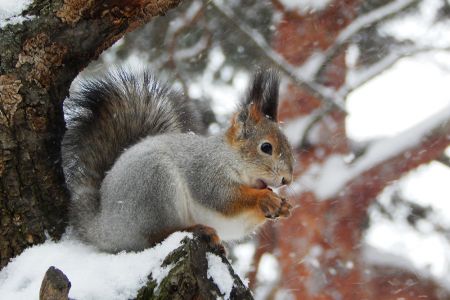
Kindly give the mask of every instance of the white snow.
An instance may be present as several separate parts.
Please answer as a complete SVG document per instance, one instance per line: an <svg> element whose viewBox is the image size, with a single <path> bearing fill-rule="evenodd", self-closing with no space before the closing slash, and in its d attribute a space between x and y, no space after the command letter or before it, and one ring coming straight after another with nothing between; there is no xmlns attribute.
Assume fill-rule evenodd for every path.
<svg viewBox="0 0 450 300"><path fill-rule="evenodd" d="M232 251L237 260L233 260L232 265L235 272L241 279L244 285L248 287L249 280L245 277L249 272L253 270L253 264L252 266L253 257L255 253L256 249L255 244L251 242L245 242L247 243L238 244L233 247Z"/></svg>
<svg viewBox="0 0 450 300"><path fill-rule="evenodd" d="M190 47L186 48L184 48L175 52L174 57L177 60L181 60L185 59L192 58L198 55L208 47L208 39L206 36L202 36L197 43Z"/></svg>
<svg viewBox="0 0 450 300"><path fill-rule="evenodd" d="M347 72L345 84L338 90L338 94L339 94L343 97L349 93L352 90L357 88L381 73L387 71L394 63L398 61L401 56L403 56L403 52L398 53L395 49L385 57L377 62L373 64L369 67L365 67L360 69L351 69Z"/></svg>
<svg viewBox="0 0 450 300"><path fill-rule="evenodd" d="M346 55L345 57L346 65L349 69L353 69L357 64L361 53L359 47L355 44L350 44L346 50Z"/></svg>
<svg viewBox="0 0 450 300"><path fill-rule="evenodd" d="M296 118L290 121L285 122L283 125L283 131L292 146L299 146L302 140L306 130L316 116L317 115L313 112L305 116Z"/></svg>
<svg viewBox="0 0 450 300"><path fill-rule="evenodd" d="M407 270L425 277L433 276L443 283L443 286L450 286L450 281L448 278L448 254L450 248L446 239L443 235L435 232L420 233L404 222L398 220L392 221L377 219L377 225L368 232L365 239L367 244L363 249L363 254L368 263L376 265L387 266L392 266ZM401 232L401 239L397 238ZM437 260L442 263L436 263Z"/></svg>
<svg viewBox="0 0 450 300"><path fill-rule="evenodd" d="M280 269L281 268L277 259L274 254L268 253L264 253L261 258L259 264L258 270L257 277L258 282L264 283L275 282L279 280L280 276L281 275L279 271Z"/></svg>
<svg viewBox="0 0 450 300"><path fill-rule="evenodd" d="M403 178L402 178L401 183L403 187L402 194L408 199L424 206L432 206L434 209L433 219L443 225L450 227L450 207L448 199L450 192L450 187L449 183L450 175L450 168L447 167L437 162L432 162L428 165L422 166L416 169Z"/></svg>
<svg viewBox="0 0 450 300"><path fill-rule="evenodd" d="M170 41L173 36L173 34L189 23L202 8L202 2L200 1L192 1L191 5L188 7L186 11L182 17L178 18L174 18L174 19L170 21L169 26L168 32L165 38L167 40L165 41Z"/></svg>
<svg viewBox="0 0 450 300"><path fill-rule="evenodd" d="M207 273L207 277L213 280L221 292L224 296L224 299L230 299L231 294L234 282L233 278L230 273L227 266L222 262L222 258L212 253L207 253L208 268Z"/></svg>
<svg viewBox="0 0 450 300"><path fill-rule="evenodd" d="M113 254L103 253L92 247L74 239L68 234L59 242L47 241L43 244L27 249L19 256L13 259L0 273L0 299L38 299L40 286L45 273L50 266L54 266L64 272L72 284L69 297L76 299L126 299L136 296L137 291L146 281L149 274L159 283L167 275L171 268L170 266L162 268L161 264L166 256L180 245L181 240L186 237L192 238L192 233L176 232L171 235L164 241L153 248L138 252L133 252Z"/></svg>
<svg viewBox="0 0 450 300"><path fill-rule="evenodd" d="M404 9L406 7L416 0L396 0L371 11L358 17L354 20L344 29L339 33L334 42L324 53L318 53L314 54L314 64L316 71L311 67L309 74L310 78L314 78L322 65L328 60L350 39L357 33L372 24L376 23L393 14ZM336 97L338 98L345 95L341 95L341 93L337 93Z"/></svg>
<svg viewBox="0 0 450 300"><path fill-rule="evenodd" d="M270 299L272 293L274 288L278 283L280 279L280 266L277 258L274 254L270 253L264 253L261 258L259 262L258 271L256 276L258 284L254 291L254 298L259 300L266 299ZM288 299L286 298L280 298L283 299ZM279 297L275 299L280 299Z"/></svg>
<svg viewBox="0 0 450 300"><path fill-rule="evenodd" d="M331 1L329 0L280 0L280 1L286 10L293 11L298 11L304 14L316 12L325 9L327 6Z"/></svg>
<svg viewBox="0 0 450 300"><path fill-rule="evenodd" d="M385 189L378 199L388 210L395 209L395 219L391 220L375 209L369 211L373 224L365 235L365 244L382 252L386 252L375 257L373 256L368 258L369 263L384 265L393 265L425 276L429 274L443 282L445 286L450 286L450 282L448 278L450 246L446 237L440 232L436 232L428 221L418 221L416 230L404 221L406 216L410 214L408 207L392 207L389 201L393 194L399 187L402 195L411 201L417 202L421 205L433 207L434 211L427 219L435 223L445 226L449 226L448 216L450 212L450 207L447 200L450 190L448 183L450 176L450 169L441 166L436 161L413 171L403 178L395 185ZM389 254L402 257L402 260L390 259Z"/></svg>
<svg viewBox="0 0 450 300"><path fill-rule="evenodd" d="M429 118L437 112L446 110L450 104L448 93L450 74L450 56L446 51L425 52L425 53L402 59L389 69L352 92L347 101L348 116L347 127L349 136L359 141L377 138L382 136L399 134L421 119ZM369 261L384 265L392 265L412 270L421 275L430 273L448 286L450 253L449 243L441 234L426 228L422 222L418 224L419 230L415 230L403 221L405 214L397 209L394 213L395 219L391 221L371 211L371 224L364 239L367 244L381 252L377 256L372 255ZM411 172L397 182L392 188L397 189L409 200L427 206L433 207L434 212L430 219L444 226L449 226L450 204L448 198L450 194L450 169L436 162L432 162ZM434 30L435 26L441 27L440 22L425 29L419 15L401 17L396 23L399 34L405 33L405 38L422 39L429 41L419 41L419 46L432 47L436 42L438 47L445 45L439 44L448 38L448 34ZM389 197L390 186L378 198L378 202ZM421 11L432 7L427 5L428 0L422 3ZM446 29L450 28L447 24Z"/></svg>
<svg viewBox="0 0 450 300"><path fill-rule="evenodd" d="M448 82L450 82L450 74L448 70L450 66L450 54L443 52L433 52L402 59L390 69L386 71L380 76L374 78L350 94L347 100L347 107L349 114L347 121L348 134L353 139L361 140L396 134L408 128L418 120L427 118L440 111L450 104L450 97L448 93ZM379 116L383 116L382 123ZM385 62L384 58L381 63Z"/></svg>
<svg viewBox="0 0 450 300"><path fill-rule="evenodd" d="M394 267L418 274L423 274L423 270L419 272L418 268L414 268L414 262L409 259L403 255L396 254L383 251L379 248L376 248L368 244L364 244L362 248L362 255L364 259L364 262L370 265L383 266Z"/></svg>
<svg viewBox="0 0 450 300"><path fill-rule="evenodd" d="M320 96L323 101L331 103L344 111L343 99L338 96L333 89L313 81L308 80L301 72L301 67L293 66L282 56L272 48L262 35L256 30L255 30L244 23L239 23L240 30L262 50L269 60L270 60L291 79L297 84L305 87ZM232 20L239 20L232 10L225 5L223 0L213 0L215 5L223 15ZM310 72L313 68L317 68L318 62L320 62L322 57L319 53L308 63L308 65L304 67Z"/></svg>
<svg viewBox="0 0 450 300"><path fill-rule="evenodd" d="M0 0L0 29L9 24L16 24L32 18L32 16L28 16L24 17L20 15L25 8L33 1L31 0Z"/></svg>
<svg viewBox="0 0 450 300"><path fill-rule="evenodd" d="M229 116L237 107L238 103L247 87L249 80L249 74L239 70L233 77L231 84L223 84L215 82L214 75L221 70L222 70L225 59L225 55L220 47L214 47L210 52L208 64L204 72L200 77L193 79L193 83L189 84L188 93L191 98L206 98L212 100L211 107L216 114L219 122L224 124L229 122L230 116ZM226 71L219 73L223 76L225 81L229 76Z"/></svg>
<svg viewBox="0 0 450 300"><path fill-rule="evenodd" d="M346 158L341 155L331 155L317 171L317 165L310 166L317 172L315 181L309 183L311 188L319 199L323 200L331 198L344 188L346 183L379 163L397 155L419 143L424 136L434 129L449 121L450 119L450 105L442 109L442 111L434 115L399 134L394 136L381 139L372 143L363 156L351 164L346 163ZM301 190L305 188L302 184L304 180L301 175L297 180L297 184L293 186L293 190ZM307 176L312 173L306 171Z"/></svg>
<svg viewBox="0 0 450 300"><path fill-rule="evenodd" d="M317 73L324 63L325 58L326 58L324 54L320 51L315 51L317 52L312 53L304 63L300 66L296 68L296 73L299 78L303 78L304 80L313 81Z"/></svg>
<svg viewBox="0 0 450 300"><path fill-rule="evenodd" d="M388 16L402 10L403 9L414 2L416 0L395 0L387 4L369 12L369 13L362 15L357 18L352 22L343 30L339 34L334 42L339 44L347 40L356 33L362 29L374 23L379 21Z"/></svg>
<svg viewBox="0 0 450 300"><path fill-rule="evenodd" d="M419 8L417 12L398 18L392 20L383 25L380 30L382 34L394 36L397 39L406 41L413 40L416 45L430 47L446 47L450 46L450 23L448 19L444 17L439 20L436 19L436 15L444 1L438 0L426 0L420 1Z"/></svg>

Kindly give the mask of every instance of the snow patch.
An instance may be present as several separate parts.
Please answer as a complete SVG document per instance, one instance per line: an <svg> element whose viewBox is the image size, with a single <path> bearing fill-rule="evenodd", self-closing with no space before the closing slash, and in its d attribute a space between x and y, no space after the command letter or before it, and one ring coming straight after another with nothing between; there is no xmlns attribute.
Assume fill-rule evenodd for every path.
<svg viewBox="0 0 450 300"><path fill-rule="evenodd" d="M308 178L304 179L301 175L293 186L295 192L307 189L312 191L316 194L317 198L323 200L331 198L344 188L346 183L378 164L390 158L400 154L410 148L420 143L421 139L429 133L440 124L443 124L450 119L450 105L441 111L407 130L397 135L381 139L372 143L369 147L364 155L353 163L350 164L346 163L346 157L342 155L332 155L323 163L321 168L318 169L317 165L311 165L312 171L307 170L305 173ZM311 174L315 179L311 180ZM305 182L309 185L305 187Z"/></svg>
<svg viewBox="0 0 450 300"><path fill-rule="evenodd" d="M404 256L397 255L393 253L386 252L381 249L372 246L366 243L363 248L362 254L363 254L364 261L370 265L381 266L394 267L408 271L417 274L423 274L423 272L428 272L425 270L420 270L416 268L411 260Z"/></svg>
<svg viewBox="0 0 450 300"><path fill-rule="evenodd" d="M316 117L314 113L312 113L302 117L299 117L291 121L286 122L283 126L283 131L288 139L291 145L295 146L299 146L302 140L306 130L313 120Z"/></svg>
<svg viewBox="0 0 450 300"><path fill-rule="evenodd" d="M192 233L175 232L164 241L153 248L138 252L123 252L116 254L112 254L101 252L92 246L85 244L66 235L60 242L47 241L43 244L32 247L26 250L19 256L13 259L0 273L0 299L38 299L40 286L45 273L50 266L54 266L64 272L72 284L69 297L76 299L128 299L136 296L137 291L147 280L147 276L151 273L153 278L159 283L171 271L171 265L162 269L161 264L166 256L181 245L181 240L187 237L192 238Z"/></svg>
<svg viewBox="0 0 450 300"><path fill-rule="evenodd" d="M0 0L0 29L9 24L17 24L22 22L26 20L29 20L33 18L33 16L21 16L22 11L28 7L32 2L32 0L14 0L16 1L8 0Z"/></svg>
<svg viewBox="0 0 450 300"><path fill-rule="evenodd" d="M222 258L212 253L207 253L208 268L207 273L208 278L212 279L219 289L224 296L224 299L230 299L230 297L234 282L233 278L230 273L227 266L222 262Z"/></svg>
<svg viewBox="0 0 450 300"><path fill-rule="evenodd" d="M314 78L317 73L320 69L324 63L326 58L324 54L324 53L317 51L313 53L309 56L309 57L301 66L297 67L296 71L297 77L302 78L309 81L314 81Z"/></svg>
<svg viewBox="0 0 450 300"><path fill-rule="evenodd" d="M280 279L280 275L281 275L279 271L280 269L281 268L277 259L274 254L268 253L264 253L261 258L260 261L257 276L257 281L263 284L273 283L278 281Z"/></svg>
<svg viewBox="0 0 450 300"><path fill-rule="evenodd" d="M380 266L389 266L405 270L418 275L424 278L429 278L440 283L442 287L450 287L450 281L448 278L448 255L450 248L446 237L432 229L423 231L414 228L403 218L409 213L409 209L405 207L404 211L400 211L395 214L396 219L392 220L386 218L379 211L375 210L370 211L371 219L375 221L366 234L364 240L362 250L363 258L369 265ZM379 196L380 202L390 197L395 188L389 188Z"/></svg>
<svg viewBox="0 0 450 300"><path fill-rule="evenodd" d="M425 0L420 2L418 10L403 17L393 19L385 23L380 29L381 34L393 36L397 39L407 41L413 40L417 46L434 47L438 48L440 47L444 48L450 46L450 23L447 18L437 18L437 14L442 7L444 1L436 0Z"/></svg>
<svg viewBox="0 0 450 300"><path fill-rule="evenodd" d="M348 69L352 69L356 67L360 56L360 51L359 47L355 44L352 44L347 48L345 57L346 65L350 68Z"/></svg>
<svg viewBox="0 0 450 300"><path fill-rule="evenodd" d="M233 253L235 258L237 259L232 262L232 266L235 272L241 279L244 285L248 287L249 280L246 276L252 269L252 262L256 249L255 245L250 242L246 242L248 243L238 244L233 247Z"/></svg>
<svg viewBox="0 0 450 300"><path fill-rule="evenodd" d="M328 0L280 0L286 10L293 11L298 11L305 14L305 13L309 13L319 11L325 9L327 5L332 1Z"/></svg>

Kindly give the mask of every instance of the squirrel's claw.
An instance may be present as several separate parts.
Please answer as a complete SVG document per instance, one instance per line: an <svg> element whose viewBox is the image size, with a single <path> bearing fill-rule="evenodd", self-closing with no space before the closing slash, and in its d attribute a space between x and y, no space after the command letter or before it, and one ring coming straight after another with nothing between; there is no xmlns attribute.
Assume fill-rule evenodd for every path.
<svg viewBox="0 0 450 300"><path fill-rule="evenodd" d="M275 194L276 193L271 192L268 196L268 197L262 200L260 204L261 209L264 214L265 218L275 219L279 217L287 217L290 215L290 211L293 207L287 202L285 198L282 198Z"/></svg>
<svg viewBox="0 0 450 300"><path fill-rule="evenodd" d="M280 206L280 211L279 215L282 217L289 217L290 215L290 210L292 209L292 205L289 204L286 199L282 198L281 207Z"/></svg>

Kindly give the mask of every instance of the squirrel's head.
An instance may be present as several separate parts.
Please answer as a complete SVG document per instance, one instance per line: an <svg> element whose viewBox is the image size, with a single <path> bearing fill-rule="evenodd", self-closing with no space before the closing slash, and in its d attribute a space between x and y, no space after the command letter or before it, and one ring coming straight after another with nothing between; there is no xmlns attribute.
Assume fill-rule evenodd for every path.
<svg viewBox="0 0 450 300"><path fill-rule="evenodd" d="M255 73L246 98L241 105L239 110L234 116L230 127L227 131L226 136L227 140L231 147L237 150L245 164L244 169L246 170L241 175L246 184L250 185L257 188L266 188L267 186L278 187L282 185L288 184L292 181L293 161L293 156L291 148L286 137L280 129L277 116L278 102L279 78L277 72L270 70L262 70Z"/></svg>

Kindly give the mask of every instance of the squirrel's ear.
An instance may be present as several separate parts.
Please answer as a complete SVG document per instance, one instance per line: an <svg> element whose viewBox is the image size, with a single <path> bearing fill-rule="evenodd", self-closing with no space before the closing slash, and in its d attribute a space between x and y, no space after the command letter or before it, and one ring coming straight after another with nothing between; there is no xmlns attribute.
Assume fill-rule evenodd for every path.
<svg viewBox="0 0 450 300"><path fill-rule="evenodd" d="M244 105L251 117L258 117L254 114L260 114L260 117L266 117L274 121L277 121L278 98L279 88L279 74L275 71L270 69L268 70L258 70L253 76L252 82L246 99Z"/></svg>

